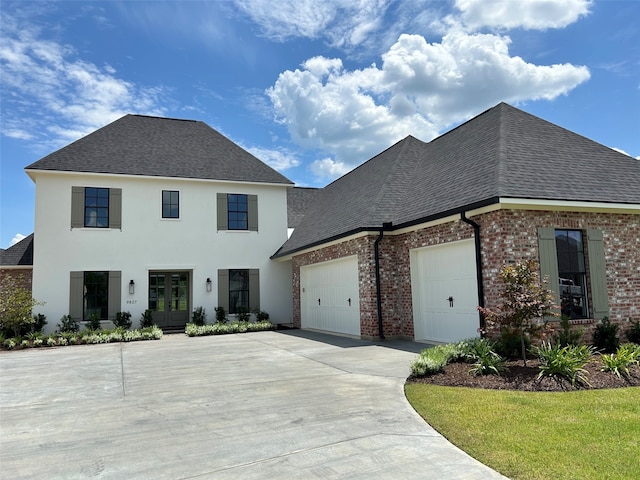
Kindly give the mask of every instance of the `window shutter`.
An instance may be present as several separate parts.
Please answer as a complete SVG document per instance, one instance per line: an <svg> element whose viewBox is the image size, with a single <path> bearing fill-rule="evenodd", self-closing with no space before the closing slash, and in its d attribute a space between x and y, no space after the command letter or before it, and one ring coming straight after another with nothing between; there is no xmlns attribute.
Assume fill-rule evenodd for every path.
<svg viewBox="0 0 640 480"><path fill-rule="evenodd" d="M115 319L115 314L121 310L121 271L109 271L108 290L108 319L111 320Z"/></svg>
<svg viewBox="0 0 640 480"><path fill-rule="evenodd" d="M69 314L74 320L81 321L83 320L84 292L84 273L81 271L72 271L70 274L70 283L69 306Z"/></svg>
<svg viewBox="0 0 640 480"><path fill-rule="evenodd" d="M227 198L227 194L223 193L217 193L217 230L228 230L228 215Z"/></svg>
<svg viewBox="0 0 640 480"><path fill-rule="evenodd" d="M592 299L593 315L594 319L600 320L609 313L607 284L606 277L606 268L604 250L603 235L601 230L589 229L587 232L587 244L588 250L589 272Z"/></svg>
<svg viewBox="0 0 640 480"><path fill-rule="evenodd" d="M249 269L249 307L251 311L255 311L260 309L260 292L259 273L259 269Z"/></svg>
<svg viewBox="0 0 640 480"><path fill-rule="evenodd" d="M248 231L258 231L258 212L257 195L247 195L248 205Z"/></svg>
<svg viewBox="0 0 640 480"><path fill-rule="evenodd" d="M559 304L560 293L559 288L559 279L557 253L555 235L555 228L541 227L538 231L539 258L541 275L541 281L547 276L549 281L548 288L555 293L555 302Z"/></svg>
<svg viewBox="0 0 640 480"><path fill-rule="evenodd" d="M84 227L84 187L72 186L71 207L71 228L80 228Z"/></svg>
<svg viewBox="0 0 640 480"><path fill-rule="evenodd" d="M228 270L224 269L218 270L218 305L224 308L226 313L229 314L229 275Z"/></svg>
<svg viewBox="0 0 640 480"><path fill-rule="evenodd" d="M109 191L109 228L118 229L122 229L122 189L110 188Z"/></svg>

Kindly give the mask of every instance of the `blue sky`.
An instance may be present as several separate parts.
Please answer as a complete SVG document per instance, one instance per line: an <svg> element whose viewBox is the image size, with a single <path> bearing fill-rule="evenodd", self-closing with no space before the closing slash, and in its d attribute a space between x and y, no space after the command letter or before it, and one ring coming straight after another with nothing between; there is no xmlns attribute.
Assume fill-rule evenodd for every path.
<svg viewBox="0 0 640 480"><path fill-rule="evenodd" d="M127 113L135 113L202 120L259 157L299 185L321 187L409 134L426 141L503 101L634 157L640 157L640 0L584 0L246 0L206 1L13 2L3 0L0 6L0 109L0 247L4 248L33 230L35 186L23 170L28 164ZM548 172L566 175L571 182L571 172Z"/></svg>

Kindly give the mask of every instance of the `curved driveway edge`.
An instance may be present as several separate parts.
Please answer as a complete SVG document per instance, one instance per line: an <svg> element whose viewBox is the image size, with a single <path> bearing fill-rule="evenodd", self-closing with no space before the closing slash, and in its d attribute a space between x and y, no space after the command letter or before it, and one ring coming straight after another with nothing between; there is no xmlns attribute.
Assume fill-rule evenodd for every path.
<svg viewBox="0 0 640 480"><path fill-rule="evenodd" d="M158 341L26 350L0 353L0 478L205 479L316 479L494 479L505 478L468 456L437 433L416 414L404 397L403 386L411 361L423 346L412 342L392 341L374 343L296 330L193 338L171 334Z"/></svg>

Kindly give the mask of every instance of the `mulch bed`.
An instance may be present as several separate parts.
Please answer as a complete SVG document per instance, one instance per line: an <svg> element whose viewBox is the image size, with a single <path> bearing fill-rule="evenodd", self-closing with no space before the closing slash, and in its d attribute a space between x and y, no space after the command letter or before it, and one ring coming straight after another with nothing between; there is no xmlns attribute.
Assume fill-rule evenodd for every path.
<svg viewBox="0 0 640 480"><path fill-rule="evenodd" d="M474 376L469 374L470 364L460 362L448 364L445 368L443 373L436 374L424 377L409 377L408 382L432 384L446 386L456 386L491 389L530 391L566 391L640 386L640 366L636 365L629 369L630 374L621 378L611 372L601 372L602 364L600 358L596 357L586 365L587 377L590 385L580 384L577 381L574 387L569 380L563 378L545 377L538 379L539 369L539 362L535 359L527 361L527 367L523 366L523 360L507 362L508 372L503 372L500 376L494 375L486 375Z"/></svg>

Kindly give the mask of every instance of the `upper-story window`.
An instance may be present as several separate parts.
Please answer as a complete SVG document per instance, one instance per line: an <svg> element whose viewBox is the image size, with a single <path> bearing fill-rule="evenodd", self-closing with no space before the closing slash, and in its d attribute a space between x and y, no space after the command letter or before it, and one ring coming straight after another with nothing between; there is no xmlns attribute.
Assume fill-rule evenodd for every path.
<svg viewBox="0 0 640 480"><path fill-rule="evenodd" d="M257 195L245 194L217 193L217 230L258 231L258 200Z"/></svg>
<svg viewBox="0 0 640 480"><path fill-rule="evenodd" d="M228 230L248 230L248 206L247 195L243 194L227 194L228 216Z"/></svg>
<svg viewBox="0 0 640 480"><path fill-rule="evenodd" d="M109 228L109 188L102 188L86 187L84 194L84 227L101 228Z"/></svg>
<svg viewBox="0 0 640 480"><path fill-rule="evenodd" d="M162 218L172 218L176 219L179 218L179 192L170 190L162 190Z"/></svg>
<svg viewBox="0 0 640 480"><path fill-rule="evenodd" d="M71 194L71 228L87 228L122 229L122 192L121 188L89 187L73 186Z"/></svg>

